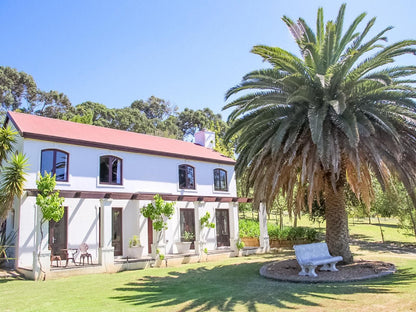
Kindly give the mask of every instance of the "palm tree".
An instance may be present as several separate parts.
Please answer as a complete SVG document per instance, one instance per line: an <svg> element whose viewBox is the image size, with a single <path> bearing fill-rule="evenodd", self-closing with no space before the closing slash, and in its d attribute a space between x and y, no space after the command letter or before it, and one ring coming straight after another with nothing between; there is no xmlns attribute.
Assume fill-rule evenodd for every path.
<svg viewBox="0 0 416 312"><path fill-rule="evenodd" d="M12 130L10 126L0 128L0 168L2 165L2 163L4 159L6 159L8 153L9 153L13 152L14 148L13 146L16 142L15 135L16 137L17 132L13 130Z"/></svg>
<svg viewBox="0 0 416 312"><path fill-rule="evenodd" d="M12 155L4 167L3 162L7 160L8 155L14 152L14 145L16 142L16 136L17 132L13 130L10 126L0 128L0 179L0 225L1 225L8 212L12 207L15 196L22 196L24 182L26 181L25 176L25 170L27 167L27 160L24 155L20 153Z"/></svg>
<svg viewBox="0 0 416 312"><path fill-rule="evenodd" d="M2 178L0 186L0 222L6 217L8 212L12 208L13 202L15 197L20 197L23 192L23 187L26 180L25 176L26 172L25 171L28 165L26 157L21 153L17 153L12 155L10 160L7 166L3 168L2 173Z"/></svg>
<svg viewBox="0 0 416 312"><path fill-rule="evenodd" d="M336 21L328 21L324 27L323 8L318 9L316 33L300 18L295 22L284 15L283 19L300 48L301 58L281 48L261 45L254 46L252 50L270 64L270 68L254 71L244 76L242 82L226 92L226 100L235 95L240 96L227 104L224 109L233 108L228 120L233 123L227 134L228 138L238 135L236 172L241 177L245 188L254 190L254 204L264 202L269 208L275 198L281 194L285 196L289 204L295 202L299 210L307 205L311 209L313 201L323 198L325 202L326 230L326 240L331 254L343 256L345 262L349 263L353 261L349 246L348 220L346 211L344 189L348 185L358 198L369 204L373 196L372 179L376 179L384 186L388 186L392 176L397 177L403 182L416 206L416 111L414 99L416 95L412 77L416 72L416 66L393 65L395 57L408 53L415 54L416 40L406 40L384 46L381 42L386 41L385 34L391 27L386 28L367 41L363 41L376 21L373 17L359 33L357 29L367 14L360 14L343 34L343 24L345 7L344 3L340 8Z"/></svg>

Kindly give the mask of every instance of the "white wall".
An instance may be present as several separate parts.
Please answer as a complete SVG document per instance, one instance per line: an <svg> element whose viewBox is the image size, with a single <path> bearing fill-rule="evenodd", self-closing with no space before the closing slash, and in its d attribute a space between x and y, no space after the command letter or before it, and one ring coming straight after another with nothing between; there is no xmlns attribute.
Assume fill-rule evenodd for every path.
<svg viewBox="0 0 416 312"><path fill-rule="evenodd" d="M218 196L236 196L236 185L233 165L228 165L158 156L125 152L50 142L26 139L24 146L24 152L29 159L29 174L25 188L36 188L36 177L40 170L41 150L46 149L58 149L69 153L69 182L57 182L57 188L64 190L80 190L114 192L140 192ZM99 185L99 158L104 155L113 155L123 159L123 185ZM178 168L179 164L189 164L195 168L196 190L183 190L178 188ZM221 168L227 171L229 191L225 192L214 191L213 182L213 172L214 168Z"/></svg>

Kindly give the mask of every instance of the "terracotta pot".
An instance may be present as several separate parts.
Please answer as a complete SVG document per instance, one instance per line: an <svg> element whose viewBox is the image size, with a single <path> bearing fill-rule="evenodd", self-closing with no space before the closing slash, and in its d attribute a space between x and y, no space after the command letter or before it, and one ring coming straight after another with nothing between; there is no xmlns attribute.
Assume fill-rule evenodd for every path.
<svg viewBox="0 0 416 312"><path fill-rule="evenodd" d="M256 238L242 237L241 240L245 245L245 247L258 247L260 246L259 242L259 238Z"/></svg>

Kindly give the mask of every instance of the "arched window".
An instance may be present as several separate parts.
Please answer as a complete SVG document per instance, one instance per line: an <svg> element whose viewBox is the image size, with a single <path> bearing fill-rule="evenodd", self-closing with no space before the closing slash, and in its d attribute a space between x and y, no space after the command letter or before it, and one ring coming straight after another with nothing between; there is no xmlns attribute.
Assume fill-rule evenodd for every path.
<svg viewBox="0 0 416 312"><path fill-rule="evenodd" d="M103 184L122 185L122 159L115 156L108 155L100 157L100 183Z"/></svg>
<svg viewBox="0 0 416 312"><path fill-rule="evenodd" d="M217 191L228 191L227 178L227 173L225 170L218 168L216 169L214 169L214 190Z"/></svg>
<svg viewBox="0 0 416 312"><path fill-rule="evenodd" d="M47 149L41 151L41 160L40 173L43 175L45 172L56 175L56 181L68 181L68 166L69 154L63 151L55 149Z"/></svg>
<svg viewBox="0 0 416 312"><path fill-rule="evenodd" d="M183 164L179 166L179 188L182 189L195 189L195 168L189 165Z"/></svg>

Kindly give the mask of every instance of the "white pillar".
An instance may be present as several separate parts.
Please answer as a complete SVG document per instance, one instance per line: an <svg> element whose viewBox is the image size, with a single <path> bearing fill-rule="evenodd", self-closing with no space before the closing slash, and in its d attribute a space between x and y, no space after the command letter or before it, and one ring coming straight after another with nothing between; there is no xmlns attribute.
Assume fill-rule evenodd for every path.
<svg viewBox="0 0 416 312"><path fill-rule="evenodd" d="M33 276L34 280L44 279L50 271L50 257L51 253L48 248L49 236L49 225L47 221L41 224L42 216L41 208L35 205L35 242L35 247L33 253Z"/></svg>
<svg viewBox="0 0 416 312"><path fill-rule="evenodd" d="M263 252L267 252L270 251L269 236L268 237L267 222L267 217L266 206L264 203L260 203L259 210L259 219L260 235L259 239L260 243L260 246L263 250Z"/></svg>
<svg viewBox="0 0 416 312"><path fill-rule="evenodd" d="M231 202L230 204L229 202L229 218L230 236L230 240L231 248L234 252L238 254L237 244L239 239L239 229L238 218L239 220L238 211L238 203Z"/></svg>
<svg viewBox="0 0 416 312"><path fill-rule="evenodd" d="M114 248L112 245L112 199L100 199L101 219L101 245L99 249L99 260L101 264L106 268L108 268L114 265Z"/></svg>
<svg viewBox="0 0 416 312"><path fill-rule="evenodd" d="M204 206L204 202L195 201L194 203L194 207L195 229L195 239L194 243L195 247L195 253L199 255L203 254L203 249L205 248L206 240L206 232L205 234L206 229L202 228L201 227L200 219L201 217L201 212Z"/></svg>

